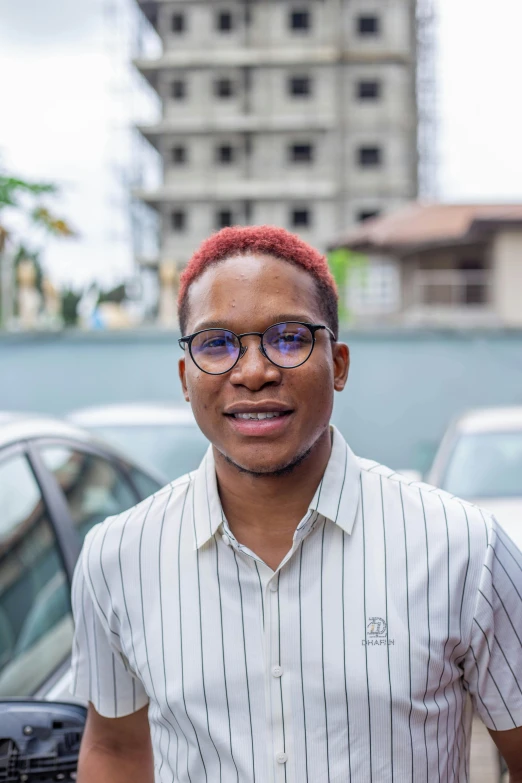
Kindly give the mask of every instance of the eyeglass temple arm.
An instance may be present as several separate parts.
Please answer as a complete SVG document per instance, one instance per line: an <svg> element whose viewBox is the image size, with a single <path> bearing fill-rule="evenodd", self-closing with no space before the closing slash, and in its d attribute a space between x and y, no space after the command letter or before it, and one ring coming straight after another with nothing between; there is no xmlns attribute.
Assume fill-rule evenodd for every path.
<svg viewBox="0 0 522 783"><path fill-rule="evenodd" d="M326 330L334 341L336 342L336 338L334 333L333 332L328 326L324 325L318 325L314 327L314 332L322 329Z"/></svg>

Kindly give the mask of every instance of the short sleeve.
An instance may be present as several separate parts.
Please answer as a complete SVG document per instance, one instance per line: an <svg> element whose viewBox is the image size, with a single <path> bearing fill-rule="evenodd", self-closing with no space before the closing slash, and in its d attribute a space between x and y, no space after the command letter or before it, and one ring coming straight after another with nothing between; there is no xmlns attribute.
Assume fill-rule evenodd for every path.
<svg viewBox="0 0 522 783"><path fill-rule="evenodd" d="M72 672L71 692L75 697L92 703L98 713L105 717L113 718L125 716L138 710L148 703L148 697L141 683L132 673L118 645L119 639L117 632L111 633L94 606L94 601L84 574L83 557L81 556L76 567L72 587L72 604L75 626L71 666Z"/></svg>
<svg viewBox="0 0 522 783"><path fill-rule="evenodd" d="M488 528L488 541L478 591L472 625L470 646L464 662L465 676L476 709L488 729L503 731L522 726L522 554L495 520L487 521Z"/></svg>

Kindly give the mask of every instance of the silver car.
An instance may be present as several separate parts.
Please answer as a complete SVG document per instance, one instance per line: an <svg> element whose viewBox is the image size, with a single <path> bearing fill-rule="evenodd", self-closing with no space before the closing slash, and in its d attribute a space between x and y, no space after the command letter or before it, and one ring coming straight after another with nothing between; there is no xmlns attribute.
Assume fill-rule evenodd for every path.
<svg viewBox="0 0 522 783"><path fill-rule="evenodd" d="M74 773L85 713L82 705L52 703L73 701L68 692L70 655L73 633L69 594L73 571L85 535L92 526L111 515L120 513L158 490L165 482L151 470L146 470L83 430L58 420L0 412L0 780L69 780Z"/></svg>
<svg viewBox="0 0 522 783"><path fill-rule="evenodd" d="M67 418L71 423L89 430L103 438L107 442L121 449L139 463L157 470L170 481L196 468L200 463L209 444L199 429L189 406L185 405L150 403L129 403L127 404L110 404L76 410L69 414Z"/></svg>
<svg viewBox="0 0 522 783"><path fill-rule="evenodd" d="M522 407L500 407L472 410L458 418L448 429L442 441L427 479L429 483L442 488L454 495L467 499L492 512L518 547L522 549Z"/></svg>

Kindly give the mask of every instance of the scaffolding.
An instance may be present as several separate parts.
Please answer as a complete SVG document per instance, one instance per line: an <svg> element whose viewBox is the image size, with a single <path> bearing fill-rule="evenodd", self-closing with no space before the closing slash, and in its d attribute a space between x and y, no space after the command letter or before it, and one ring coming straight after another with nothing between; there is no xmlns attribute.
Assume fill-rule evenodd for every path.
<svg viewBox="0 0 522 783"><path fill-rule="evenodd" d="M418 189L420 198L426 200L436 200L438 195L438 151L437 147L438 133L437 101L436 36L436 0L416 0L416 40L417 76L416 80L418 123Z"/></svg>
<svg viewBox="0 0 522 783"><path fill-rule="evenodd" d="M133 0L103 0L105 47L110 64L111 78L110 88L112 125L110 142L107 150L109 167L113 174L113 200L120 216L121 239L130 246L133 259L133 276L138 277L142 263L155 265L158 260L158 216L134 195L136 191L159 183L161 175L160 155L149 146L136 128L137 123L155 120L160 109L159 98L141 77L131 63L138 57L148 56L158 50L158 41L153 30Z"/></svg>

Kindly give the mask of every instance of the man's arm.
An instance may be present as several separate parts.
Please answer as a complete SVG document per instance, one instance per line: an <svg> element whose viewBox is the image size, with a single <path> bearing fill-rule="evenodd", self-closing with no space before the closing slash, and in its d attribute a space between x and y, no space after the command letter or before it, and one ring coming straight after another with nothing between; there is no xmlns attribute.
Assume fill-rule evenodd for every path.
<svg viewBox="0 0 522 783"><path fill-rule="evenodd" d="M490 734L497 747L507 764L510 774L510 783L522 783L522 726L514 729L505 731L494 731L490 730Z"/></svg>
<svg viewBox="0 0 522 783"><path fill-rule="evenodd" d="M87 722L81 746L78 770L78 783L127 783L134 781L141 783L153 783L154 779L153 757L147 706L127 716L120 718L106 718L99 715L91 704L89 704Z"/></svg>

